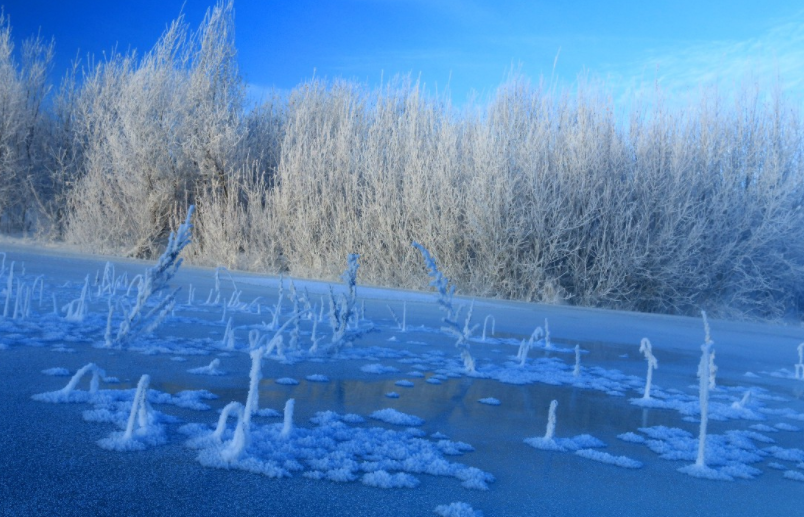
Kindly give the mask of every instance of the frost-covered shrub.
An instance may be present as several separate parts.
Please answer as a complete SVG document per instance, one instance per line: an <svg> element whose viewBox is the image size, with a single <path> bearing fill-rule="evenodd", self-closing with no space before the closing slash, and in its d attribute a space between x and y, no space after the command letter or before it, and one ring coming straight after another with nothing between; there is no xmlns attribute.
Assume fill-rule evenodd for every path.
<svg viewBox="0 0 804 517"><path fill-rule="evenodd" d="M173 220L198 192L215 192L202 197L204 209L214 206L214 195L228 196L226 177L241 149L242 125L239 116L243 95L242 84L238 76L233 38L233 5L229 1L211 8L198 30L191 33L182 15L170 25L152 50L139 57L135 53L115 54L93 66L82 80L74 112L75 123L73 131L83 150L79 178L69 198L70 210L66 236L69 241L100 251L122 253L139 257L156 256ZM205 228L210 226L211 212L204 221Z"/></svg>

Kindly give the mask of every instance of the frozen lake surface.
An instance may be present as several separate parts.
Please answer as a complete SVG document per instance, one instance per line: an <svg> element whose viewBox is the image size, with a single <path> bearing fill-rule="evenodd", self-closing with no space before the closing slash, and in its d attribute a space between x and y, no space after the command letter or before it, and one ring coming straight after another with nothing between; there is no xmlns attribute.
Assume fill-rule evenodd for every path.
<svg viewBox="0 0 804 517"><path fill-rule="evenodd" d="M335 354L323 352L333 333L328 319L330 283L294 280L298 311L306 310L295 325L290 279L282 280L282 300L278 278L182 266L171 286L181 288L174 308L152 334L135 338L123 346L107 346L107 327L116 333L125 313L134 305L138 287L128 285L152 263L112 259L113 272L102 259L6 243L0 295L0 515L472 515L472 510L487 515L795 515L804 495L804 380L795 378L802 328L710 320L717 376L709 396L706 465L723 480L701 479L678 470L697 462L700 419L698 367L705 333L701 319L476 299L471 322L479 325L469 343L476 371L468 371L452 336L443 331L435 295L359 286L357 290L357 319L345 332L363 334ZM642 399L648 363L640 350L641 339L649 338L659 368L653 371L650 401ZM71 390L63 390L76 372L91 362L101 369L96 392L91 386L92 369ZM553 433L547 440L550 402L556 401ZM149 382L137 407L137 388L145 374ZM462 325L471 301L459 298ZM532 334L549 321L549 339ZM218 428L220 411L229 405L230 417ZM238 450L238 413L246 438ZM314 323L320 352L311 353ZM285 323L280 347L274 330ZM76 302L87 285L82 312ZM347 288L332 283L336 297Z"/></svg>

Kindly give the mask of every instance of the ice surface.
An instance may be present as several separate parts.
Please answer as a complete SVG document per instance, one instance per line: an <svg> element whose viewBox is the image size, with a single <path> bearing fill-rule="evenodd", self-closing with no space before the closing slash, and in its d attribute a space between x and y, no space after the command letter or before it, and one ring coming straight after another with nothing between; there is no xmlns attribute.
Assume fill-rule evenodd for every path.
<svg viewBox="0 0 804 517"><path fill-rule="evenodd" d="M0 476L13 515L32 514L33 496L7 477L9 472L38 488L36 508L55 513L55 487L63 485L87 509L103 500L114 513L158 514L173 494L183 494L182 504L170 503L177 514L198 514L201 503L222 513L239 504L252 504L274 514L324 515L392 515L399 507L421 516L446 501L462 499L494 516L516 500L519 514L583 515L594 505L600 515L621 515L628 512L667 514L783 514L799 484L804 458L799 442L804 413L799 386L790 368L790 349L802 341L797 328L712 321L712 332L719 340L717 387L710 392L705 470L684 468L696 460L700 405L694 384L701 320L478 300L474 309L483 316L494 312L496 336L472 339L476 372L469 374L452 338L443 332L433 296L366 288L365 319L378 331L333 354L309 353L313 319L299 319L299 350L274 348L260 363L268 380L257 379L248 435L243 430L240 454L231 454L248 389L249 342L236 340L234 348L221 354L221 339L229 317L238 323L236 330L274 336L263 324L267 307L275 307L277 279L234 275L239 295L222 283L219 301L204 305L185 296L154 334L139 336L124 351L103 349L110 287L91 285L86 294L84 320L72 322L52 313L51 296L61 305L80 298L90 268L84 258L44 270L44 306L32 302L30 317L0 319L3 362L0 404L10 421L1 437ZM65 380L39 374L53 368L54 357L68 374L95 362L121 380L117 386L103 373L93 387L91 368L65 395ZM663 366L654 372L650 402L643 401L646 362L633 347L648 335ZM524 367L516 359L516 348L549 316L552 346L534 345ZM212 289L212 271L188 269L177 274L174 288L191 283L205 294ZM549 401L560 401L555 436L526 438L543 428ZM629 488L634 474L624 470L643 462L652 479L638 498ZM387 317L388 299L406 303L406 335ZM283 437L282 413L255 403L280 409L291 391L296 401L290 432ZM328 284L295 280L298 291L309 290L313 301L328 293ZM55 465L38 455L37 450L59 451L82 460ZM135 409L136 382L144 371L152 376L142 404ZM127 498L127 484L155 486L149 499ZM704 481L684 474L713 479L740 479L740 483L706 484L708 497L693 496ZM388 399L403 373L408 380L403 397ZM576 373L573 353L576 342L583 347L583 367ZM296 510L283 503L289 490L305 502ZM224 363L226 376L192 375L187 370L219 370ZM111 291L122 308L135 301L122 290ZM115 450L145 450L140 453L113 454L98 447L98 438ZM530 497L534 478L552 497ZM217 467L204 473L203 489L192 484L203 467ZM279 317L282 326L292 310L286 298ZM116 265L116 271L143 271L143 265ZM480 497L465 489L487 490L495 475L501 480ZM237 401L221 425L219 412L233 400ZM330 339L326 325L317 325L318 338ZM49 399L74 405L59 407L39 402ZM387 505L386 490L395 489L394 505ZM132 411L137 425L125 436ZM529 446L576 455L536 452ZM505 401L493 409L478 401ZM288 478L278 486L264 476ZM276 384L284 379L296 381L287 389ZM235 477L233 469L260 475ZM126 311L113 312L115 326ZM287 346L292 328L283 330ZM25 258L31 271L37 261ZM228 490L245 484L250 490Z"/></svg>

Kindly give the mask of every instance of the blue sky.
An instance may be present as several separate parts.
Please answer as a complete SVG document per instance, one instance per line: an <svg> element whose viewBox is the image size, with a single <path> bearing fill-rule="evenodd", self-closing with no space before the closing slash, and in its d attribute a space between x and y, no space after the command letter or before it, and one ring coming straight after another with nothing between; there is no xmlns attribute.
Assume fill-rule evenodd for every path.
<svg viewBox="0 0 804 517"><path fill-rule="evenodd" d="M804 95L804 8L800 2L774 0L713 2L701 0L598 1L456 0L235 0L237 39L241 72L254 94L269 88L289 89L312 76L349 78L373 84L397 74L412 74L434 91L448 87L454 101L462 104L473 90L483 98L502 82L512 66L534 79L554 76L570 84L582 73L605 80L616 96L657 82L672 94L699 90L700 85L716 83L727 89L749 77L767 83L780 76L785 93L800 100ZM78 52L100 54L113 48L148 50L182 7L191 26L197 26L212 1L184 0L91 1L87 0L0 0L11 20L16 41L39 32L56 40L57 71L62 71Z"/></svg>

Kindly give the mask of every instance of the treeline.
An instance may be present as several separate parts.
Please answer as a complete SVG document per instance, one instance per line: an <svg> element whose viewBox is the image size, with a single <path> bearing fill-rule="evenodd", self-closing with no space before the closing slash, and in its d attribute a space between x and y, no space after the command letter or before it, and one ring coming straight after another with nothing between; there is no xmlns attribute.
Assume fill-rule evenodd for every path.
<svg viewBox="0 0 804 517"><path fill-rule="evenodd" d="M736 96L702 95L697 104L679 110L656 100L645 106L633 98L628 112L620 115L601 87L583 83L568 89L551 88L516 77L502 84L488 103L457 108L444 98L428 95L419 84L403 77L375 89L354 82L313 80L246 110L245 87L237 69L232 3L216 5L195 32L179 17L148 54L117 54L78 66L55 89L47 79L54 44L34 38L15 51L8 20L0 17L0 224L5 232L24 232L77 244L89 251L148 257L156 255L191 203L198 207L190 259L196 263L314 277L336 278L350 253L361 253L361 282L422 288L424 269L411 240L425 244L463 293L646 311L694 313L702 307L719 314L758 317L799 316L804 308L804 134L801 115L779 96L748 89Z"/></svg>

